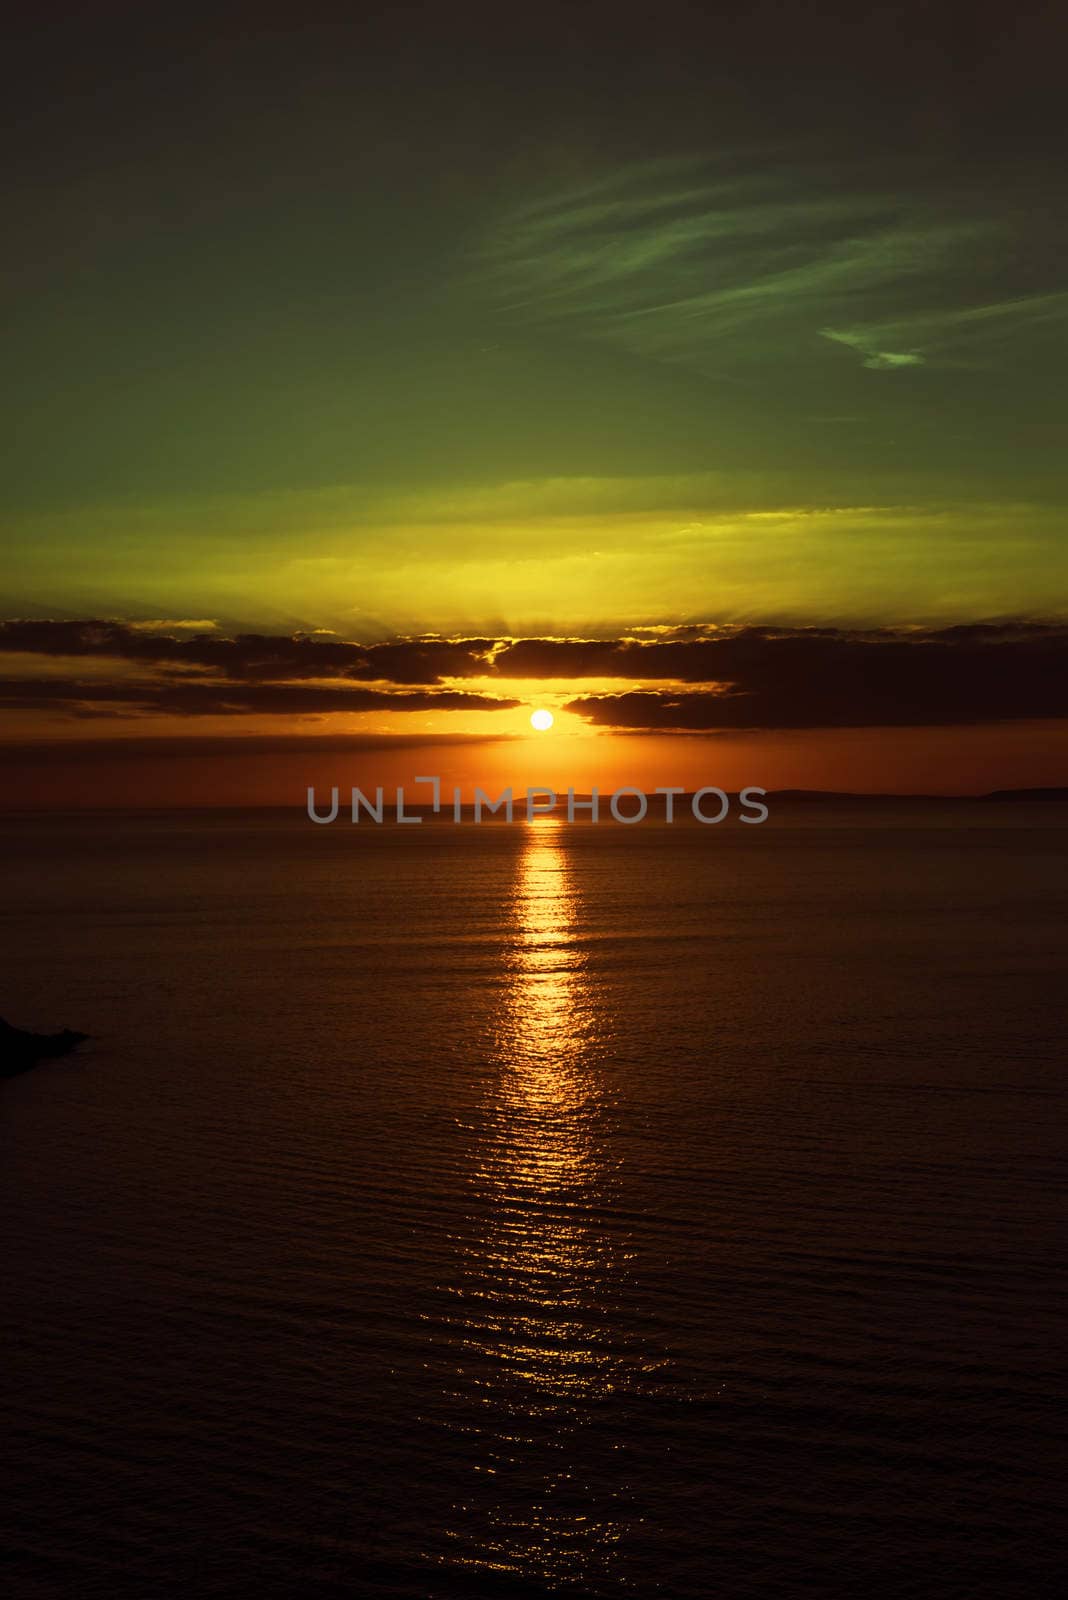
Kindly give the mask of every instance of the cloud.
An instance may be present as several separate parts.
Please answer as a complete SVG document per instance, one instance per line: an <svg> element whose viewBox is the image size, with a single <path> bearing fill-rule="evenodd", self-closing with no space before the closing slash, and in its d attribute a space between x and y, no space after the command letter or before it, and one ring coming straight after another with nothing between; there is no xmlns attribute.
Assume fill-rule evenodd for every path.
<svg viewBox="0 0 1068 1600"><path fill-rule="evenodd" d="M865 357L862 365L875 371L934 361L941 365L964 367L1005 362L1008 349L1033 334L1045 342L1068 323L1068 292L1014 296L970 306L919 308L866 324L843 329L821 328L822 337L846 345ZM909 345L913 348L899 353L885 347L896 344Z"/></svg>
<svg viewBox="0 0 1068 1600"><path fill-rule="evenodd" d="M394 691L354 687L285 683L239 685L176 679L166 680L106 682L90 679L40 678L0 677L0 708L24 710L56 710L79 716L122 716L150 713L185 717L251 714L284 715L317 715L374 711L389 713L440 710L488 711L514 709L520 702L449 689Z"/></svg>
<svg viewBox="0 0 1068 1600"><path fill-rule="evenodd" d="M691 691L643 689L573 698L565 708L599 726L621 729L696 731L960 725L1068 717L1068 627L1062 625L992 624L927 632L882 630L862 635L833 630L782 631L743 630L732 637L683 646L683 676L693 679L701 668L715 684Z"/></svg>
<svg viewBox="0 0 1068 1600"><path fill-rule="evenodd" d="M898 353L883 351L875 351L865 359L863 365L869 370L892 370L904 367L923 364L924 358L916 353Z"/></svg>
<svg viewBox="0 0 1068 1600"><path fill-rule="evenodd" d="M1013 212L1011 197L939 204L937 197L871 190L866 173L797 160L796 152L743 150L717 160L696 158L634 163L584 187L552 193L510 209L487 234L473 276L506 327L558 327L662 361L726 371L818 359L820 335L856 349L869 370L888 371L937 361L960 366L965 348L1068 319L1068 296L1020 272L1019 232L1028 219Z"/></svg>
<svg viewBox="0 0 1068 1600"><path fill-rule="evenodd" d="M924 357L914 351L897 353L875 348L870 335L862 330L854 331L836 331L824 328L821 332L823 337L851 348L864 356L863 367L872 370L893 370L905 367L923 364Z"/></svg>
<svg viewBox="0 0 1068 1600"><path fill-rule="evenodd" d="M576 695L566 708L599 727L679 731L960 724L1068 716L1068 624L1057 620L995 619L934 629L809 627L642 623L621 636L605 638L505 637L399 639L369 646L300 635L175 638L108 621L0 623L0 649L56 661L55 671L0 678L0 705L9 710L50 710L74 717L131 718L151 713L182 718L249 715L312 716L365 712L512 710L523 702L506 694L510 682L619 680L622 692ZM158 670L154 676L129 676L129 657ZM97 657L92 675L68 669L79 658ZM109 677L106 658L118 663Z"/></svg>
<svg viewBox="0 0 1068 1600"><path fill-rule="evenodd" d="M107 657L157 664L163 667L205 669L236 680L329 679L344 678L409 685L434 684L445 678L473 676L485 671L493 640L408 639L366 646L321 634L274 635L242 634L232 638L204 633L179 638L172 635L183 624L151 625L92 619L83 621L15 620L0 623L0 651L67 657Z"/></svg>
<svg viewBox="0 0 1068 1600"><path fill-rule="evenodd" d="M218 623L213 619L148 619L130 623L129 625L134 631L164 633L189 633L204 634L217 629Z"/></svg>

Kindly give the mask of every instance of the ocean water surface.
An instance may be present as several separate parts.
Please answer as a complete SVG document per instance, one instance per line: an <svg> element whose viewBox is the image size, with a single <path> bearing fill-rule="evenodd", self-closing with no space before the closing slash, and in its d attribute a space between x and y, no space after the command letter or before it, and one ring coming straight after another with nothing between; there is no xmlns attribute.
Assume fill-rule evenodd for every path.
<svg viewBox="0 0 1068 1600"><path fill-rule="evenodd" d="M1054 1584L1057 1492L1065 1041L1068 1034L1068 811L1055 805L799 808L762 826L312 826L301 811L43 815L4 820L1 1014L20 1026L81 1028L94 1036L78 1055L0 1084L3 1130L0 1420L8 1466L0 1505L5 1581L19 1600L191 1597L537 1597L1041 1596Z"/></svg>

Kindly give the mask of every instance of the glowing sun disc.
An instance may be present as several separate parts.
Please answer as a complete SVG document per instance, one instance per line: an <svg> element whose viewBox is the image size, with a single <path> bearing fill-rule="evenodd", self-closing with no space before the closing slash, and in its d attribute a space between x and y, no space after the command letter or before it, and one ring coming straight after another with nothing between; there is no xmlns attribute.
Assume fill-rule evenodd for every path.
<svg viewBox="0 0 1068 1600"><path fill-rule="evenodd" d="M552 713L545 709L538 709L531 713L530 720L532 727L538 731L546 731L553 726L554 720Z"/></svg>

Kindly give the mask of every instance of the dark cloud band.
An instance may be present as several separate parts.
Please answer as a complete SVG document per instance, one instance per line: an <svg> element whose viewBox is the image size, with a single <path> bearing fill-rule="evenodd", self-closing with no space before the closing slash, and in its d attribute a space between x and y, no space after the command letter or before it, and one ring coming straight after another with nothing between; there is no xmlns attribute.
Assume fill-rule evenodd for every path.
<svg viewBox="0 0 1068 1600"><path fill-rule="evenodd" d="M238 685L198 681L106 682L92 679L36 678L0 678L0 706L9 709L54 709L82 716L117 716L152 713L184 717L257 714L278 715L315 715L376 711L389 713L437 710L501 710L513 708L520 702L449 689L426 689L407 692L291 683Z"/></svg>
<svg viewBox="0 0 1068 1600"><path fill-rule="evenodd" d="M464 680L620 680L625 688L572 697L566 709L607 730L698 731L970 724L1068 717L1068 623L1002 620L929 630L688 626L675 630L637 629L634 637L607 639L419 638L369 645L305 635L242 634L230 639L205 632L186 637L118 622L90 620L0 622L0 650L40 658L98 658L93 676L10 676L0 682L0 703L11 709L51 708L79 716L119 716L153 712L185 717L240 714L319 715L339 712L514 709L520 701L454 686ZM107 659L144 666L144 678L102 677L99 662Z"/></svg>

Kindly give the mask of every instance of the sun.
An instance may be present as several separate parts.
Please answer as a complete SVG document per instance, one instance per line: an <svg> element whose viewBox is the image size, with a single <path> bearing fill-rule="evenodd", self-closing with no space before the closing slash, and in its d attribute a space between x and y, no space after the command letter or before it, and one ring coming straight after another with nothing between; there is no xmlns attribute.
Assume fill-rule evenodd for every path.
<svg viewBox="0 0 1068 1600"><path fill-rule="evenodd" d="M545 709L537 709L531 713L530 722L533 728L541 732L547 731L553 726L554 718L551 712Z"/></svg>

